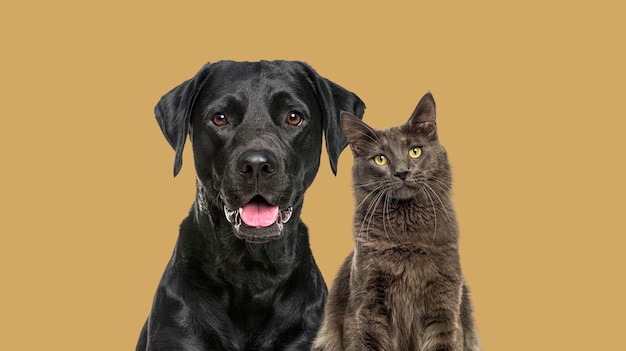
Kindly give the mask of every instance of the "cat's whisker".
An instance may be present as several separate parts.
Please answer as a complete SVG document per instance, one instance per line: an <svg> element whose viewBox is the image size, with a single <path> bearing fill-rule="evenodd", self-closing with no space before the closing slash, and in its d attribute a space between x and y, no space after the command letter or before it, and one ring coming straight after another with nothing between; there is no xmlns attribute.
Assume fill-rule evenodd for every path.
<svg viewBox="0 0 626 351"><path fill-rule="evenodd" d="M368 222L367 231L368 235L372 232L370 229L373 220L376 213L376 209L377 209L384 195L384 191L381 191L377 197L373 207L371 208L370 215ZM367 242L369 245L369 236L368 237L368 242Z"/></svg>
<svg viewBox="0 0 626 351"><path fill-rule="evenodd" d="M364 204L371 195L375 193L380 189L382 188L382 184L381 184L376 187L364 197L364 199L357 205L357 209L361 209Z"/></svg>
<svg viewBox="0 0 626 351"><path fill-rule="evenodd" d="M448 212L444 202L443 201L437 193L432 187L432 186L427 183L424 183L424 185L430 189L437 198L439 202L444 213L448 220L448 223L453 223L453 221L450 216ZM446 195L448 195L447 192Z"/></svg>
<svg viewBox="0 0 626 351"><path fill-rule="evenodd" d="M401 240L397 232L395 231L394 226L391 222L391 203L392 199L395 203L398 200L393 200L386 192L385 197L385 206L383 216L383 224L385 219L385 214L387 214L387 222L388 222L393 234L396 239L395 242L400 242ZM386 233L386 229L385 227L385 231Z"/></svg>
<svg viewBox="0 0 626 351"><path fill-rule="evenodd" d="M420 187L430 200L433 211L434 219L433 218L434 227L432 240L434 241L437 231L437 213L434 201L432 197L430 195L426 187L425 188L426 183L422 183L421 182Z"/></svg>
<svg viewBox="0 0 626 351"><path fill-rule="evenodd" d="M365 243L369 245L369 239L370 241L369 235L371 231L370 229L372 220L374 216L376 208L377 208L381 198L382 198L383 192L379 191L368 208L366 215L362 223L362 228L366 221L367 225L365 231L367 235L365 239Z"/></svg>
<svg viewBox="0 0 626 351"><path fill-rule="evenodd" d="M387 230L385 219L387 213L387 219L389 222L391 228L391 223L389 218L388 205L388 196L385 192L383 206L382 218L383 226L383 230L389 241L391 242L391 239Z"/></svg>
<svg viewBox="0 0 626 351"><path fill-rule="evenodd" d="M365 227L365 232L368 236L365 240L365 244L369 242L369 230L372 218L374 214L374 211L377 206L383 193L380 189L383 186L379 186L374 190L367 195L367 197L372 196L370 195L375 194L373 198L369 204L362 221L361 224L358 235L360 240ZM365 198L359 206L360 208L365 202ZM367 226L365 225L367 221Z"/></svg>
<svg viewBox="0 0 626 351"><path fill-rule="evenodd" d="M433 181L434 183L438 185L438 189L445 193L447 195L449 195L451 187L451 184L447 181L446 181L434 176L432 176L428 178L429 181Z"/></svg>
<svg viewBox="0 0 626 351"><path fill-rule="evenodd" d="M386 181L376 180L369 183L355 184L354 187L357 188L368 188L374 186L379 186L384 184L385 182Z"/></svg>

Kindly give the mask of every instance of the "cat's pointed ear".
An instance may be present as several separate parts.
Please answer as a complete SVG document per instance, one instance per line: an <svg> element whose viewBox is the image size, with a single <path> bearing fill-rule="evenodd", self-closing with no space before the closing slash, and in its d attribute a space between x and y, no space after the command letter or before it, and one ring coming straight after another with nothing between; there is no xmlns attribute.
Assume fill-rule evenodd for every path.
<svg viewBox="0 0 626 351"><path fill-rule="evenodd" d="M411 116L408 122L409 126L418 133L426 136L430 139L437 139L436 116L436 105L432 94L429 92L422 97Z"/></svg>
<svg viewBox="0 0 626 351"><path fill-rule="evenodd" d="M374 130L355 116L350 113L345 111L341 111L340 116L341 124L344 134L345 134L351 149L356 156L365 150L366 150L370 144L378 139Z"/></svg>

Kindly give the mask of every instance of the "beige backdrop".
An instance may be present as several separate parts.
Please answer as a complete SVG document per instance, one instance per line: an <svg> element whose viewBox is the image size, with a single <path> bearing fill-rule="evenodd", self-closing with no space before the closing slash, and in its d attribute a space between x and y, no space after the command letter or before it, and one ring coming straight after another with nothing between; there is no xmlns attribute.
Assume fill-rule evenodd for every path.
<svg viewBox="0 0 626 351"><path fill-rule="evenodd" d="M194 200L194 174L189 151L180 177L172 178L173 153L156 124L152 110L161 95L195 73L205 62L221 60L295 59L309 62L318 72L358 94L367 103L366 120L379 129L405 122L423 92L432 91L438 104L440 135L451 156L455 179L455 202L462 230L461 251L464 272L471 287L484 350L590 350L623 348L625 304L624 151L626 71L624 6L601 0L575 5L570 1L528 1L504 5L500 1L442 2L402 6L391 0L375 7L358 2L273 2L237 3L126 1L89 2L60 0L0 5L0 86L2 90L0 202L0 350L131 350L149 310L153 294L176 241L178 226ZM329 284L351 246L352 195L350 185L351 153L343 152L337 177L332 176L325 154L317 180L307 194L304 213L315 256Z"/></svg>

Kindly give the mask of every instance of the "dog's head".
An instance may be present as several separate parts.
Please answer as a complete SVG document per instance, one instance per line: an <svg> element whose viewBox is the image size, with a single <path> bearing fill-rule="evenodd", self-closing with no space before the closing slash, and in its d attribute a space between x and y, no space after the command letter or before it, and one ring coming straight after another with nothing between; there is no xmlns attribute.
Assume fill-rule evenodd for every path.
<svg viewBox="0 0 626 351"><path fill-rule="evenodd" d="M348 111L361 118L366 105L354 94L320 76L310 67L302 62L280 61L243 62L221 61L206 65L191 79L183 83L162 97L155 109L157 120L166 138L175 151L174 176L181 170L183 150L188 133L191 138L200 193L196 205L210 212L208 207L219 208L234 230L236 236L249 242L263 242L280 237L295 208L299 214L304 192L311 184L319 168L322 140L324 134L332 170L336 173L338 159L347 142L339 123L340 111Z"/></svg>

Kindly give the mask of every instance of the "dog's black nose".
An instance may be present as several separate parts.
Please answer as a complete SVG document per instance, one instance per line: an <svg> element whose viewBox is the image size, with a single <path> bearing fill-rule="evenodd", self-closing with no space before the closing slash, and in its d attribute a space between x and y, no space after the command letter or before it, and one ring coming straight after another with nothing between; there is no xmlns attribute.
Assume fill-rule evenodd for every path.
<svg viewBox="0 0 626 351"><path fill-rule="evenodd" d="M270 176L276 171L277 165L277 160L273 153L267 150L247 150L240 156L237 162L237 168L241 175L249 180L253 180Z"/></svg>

